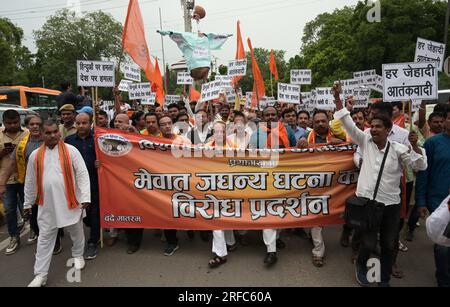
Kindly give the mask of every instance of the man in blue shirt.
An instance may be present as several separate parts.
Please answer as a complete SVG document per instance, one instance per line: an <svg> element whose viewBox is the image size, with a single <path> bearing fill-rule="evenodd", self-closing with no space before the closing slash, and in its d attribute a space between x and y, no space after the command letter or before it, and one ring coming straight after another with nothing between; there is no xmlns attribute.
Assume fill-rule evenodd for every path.
<svg viewBox="0 0 450 307"><path fill-rule="evenodd" d="M98 252L97 246L100 239L100 221L98 176L96 166L96 155L94 141L94 135L91 128L92 124L92 114L82 112L77 115L75 124L77 129L77 133L65 138L65 142L77 148L84 160L88 171L91 185L91 205L86 209L87 215L85 222L91 228L86 255L87 260L95 259Z"/></svg>
<svg viewBox="0 0 450 307"><path fill-rule="evenodd" d="M300 139L306 136L306 130L301 127L297 125L298 121L298 116L297 112L293 109L292 108L288 108L283 111L281 115L282 118L284 123L288 125L293 131L295 135L296 143Z"/></svg>
<svg viewBox="0 0 450 307"><path fill-rule="evenodd" d="M417 176L416 187L416 194L415 199L418 209L420 217L426 217L427 211L432 212L437 209L444 199L448 196L450 187L450 107L447 107L443 133L436 135L426 141L424 146L428 159L428 167L426 171L419 172ZM439 287L450 287L450 248L445 246L435 245L434 249L436 269L436 276Z"/></svg>

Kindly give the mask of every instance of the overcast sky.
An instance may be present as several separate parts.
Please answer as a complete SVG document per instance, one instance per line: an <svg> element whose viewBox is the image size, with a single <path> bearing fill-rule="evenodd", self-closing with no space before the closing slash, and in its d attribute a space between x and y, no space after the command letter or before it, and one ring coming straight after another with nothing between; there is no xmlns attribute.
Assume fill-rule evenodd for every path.
<svg viewBox="0 0 450 307"><path fill-rule="evenodd" d="M207 10L207 17L201 21L200 29L204 32L236 34L236 21L241 20L241 30L244 39L251 38L254 47L260 47L268 49L282 49L287 51L286 58L287 59L299 53L303 29L306 23L312 20L319 14L325 12L331 12L337 8L342 8L347 5L355 5L358 0L221 0L197 0L196 4L201 5ZM109 13L117 20L123 24L126 17L128 0L0 0L2 4L0 16L7 17L24 30L25 36L24 44L34 52L35 50L32 31L40 28L45 22L47 17L51 15L58 9L67 7L68 3L79 2L82 12L87 12L99 10ZM139 0L144 20L146 35L151 55L162 58L162 51L160 35L155 32L159 27L159 7L162 11L163 29L167 30L184 31L183 13L181 7L180 0ZM218 64L225 64L234 57L236 48L236 40L235 35L226 43L221 51L212 52L218 59ZM181 53L176 46L169 38L164 38L166 60L170 65L181 59ZM248 49L245 41L245 48Z"/></svg>

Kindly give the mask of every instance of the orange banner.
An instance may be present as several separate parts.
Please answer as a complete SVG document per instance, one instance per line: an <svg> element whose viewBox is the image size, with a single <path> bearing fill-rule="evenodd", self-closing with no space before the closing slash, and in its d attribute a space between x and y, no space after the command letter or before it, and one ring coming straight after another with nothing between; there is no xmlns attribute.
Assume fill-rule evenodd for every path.
<svg viewBox="0 0 450 307"><path fill-rule="evenodd" d="M160 139L125 133L115 130L96 128L96 149L101 165L99 169L101 213L101 223L103 228L137 228L193 230L274 229L321 226L343 223L342 216L346 199L354 194L358 175L352 159L354 151L352 146L314 150L244 151L216 151L209 149L176 148Z"/></svg>

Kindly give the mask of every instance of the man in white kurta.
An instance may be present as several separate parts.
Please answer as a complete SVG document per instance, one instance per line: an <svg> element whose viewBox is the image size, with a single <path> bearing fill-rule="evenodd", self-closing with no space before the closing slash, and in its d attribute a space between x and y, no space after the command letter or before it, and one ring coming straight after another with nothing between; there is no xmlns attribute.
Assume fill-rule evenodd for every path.
<svg viewBox="0 0 450 307"><path fill-rule="evenodd" d="M82 219L84 214L84 208L90 204L90 184L88 171L81 155L75 147L66 144L71 160L73 171L73 177L75 197L80 205L74 209L69 208L66 193L65 181L63 175L58 147L60 136L56 123L46 122L43 127L45 147L42 187L43 193L43 205L38 207L38 216L37 220L40 231L37 247L36 260L34 270L35 278L29 286L45 286L55 243L59 228L66 228L70 234L73 243L72 252L75 269L84 269L84 262L83 255L85 242ZM27 167L25 186L25 200L24 209L30 208L36 201L37 196L35 167L38 150L31 153Z"/></svg>

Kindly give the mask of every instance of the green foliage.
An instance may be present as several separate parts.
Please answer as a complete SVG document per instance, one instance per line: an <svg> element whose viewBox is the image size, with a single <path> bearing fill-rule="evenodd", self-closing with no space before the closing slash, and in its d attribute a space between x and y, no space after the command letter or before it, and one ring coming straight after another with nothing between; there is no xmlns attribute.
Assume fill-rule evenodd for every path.
<svg viewBox="0 0 450 307"><path fill-rule="evenodd" d="M89 13L80 18L76 17L74 12L66 10L60 10L55 15L50 17L41 29L34 32L36 43L38 49L36 57L36 69L40 74L45 77L48 87L57 88L62 80L70 80L75 87L77 80L77 73L76 60L112 60L118 62L123 56L121 45L121 37L123 29L122 24L114 20L112 16L101 11Z"/></svg>
<svg viewBox="0 0 450 307"><path fill-rule="evenodd" d="M29 78L29 70L33 61L31 53L26 47L22 46L23 34L23 30L15 25L9 20L5 18L0 18L0 65L2 73L0 75L0 85L15 85L28 84Z"/></svg>

